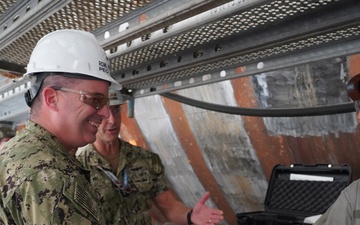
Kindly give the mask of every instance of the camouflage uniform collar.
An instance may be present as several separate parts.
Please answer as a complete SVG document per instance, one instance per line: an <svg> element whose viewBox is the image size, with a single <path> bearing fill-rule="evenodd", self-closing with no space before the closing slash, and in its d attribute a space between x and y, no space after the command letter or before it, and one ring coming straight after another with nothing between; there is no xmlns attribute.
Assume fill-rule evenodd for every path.
<svg viewBox="0 0 360 225"><path fill-rule="evenodd" d="M120 144L119 145L119 160L117 168L116 175L119 176L121 172L125 167L127 163L126 152L126 146L130 144L120 139L119 140Z"/></svg>
<svg viewBox="0 0 360 225"><path fill-rule="evenodd" d="M119 138L119 160L116 173L115 175L118 176L122 173L121 172L124 168L126 166L131 163L131 159L128 156L130 152L131 155L133 148L133 146L129 143L125 141L124 141ZM112 171L111 165L110 165L108 161L99 154L93 144L92 143L89 147L93 155L92 159L89 159L93 162L90 164L97 165L101 165L101 167L110 171Z"/></svg>
<svg viewBox="0 0 360 225"><path fill-rule="evenodd" d="M90 158L91 164L96 166L101 165L101 167L107 170L112 171L111 165L110 165L106 159L101 156L98 152L93 144L90 144L88 147L91 151L94 157L92 157Z"/></svg>
<svg viewBox="0 0 360 225"><path fill-rule="evenodd" d="M40 125L30 120L26 121L26 125L25 129L39 136L44 140L45 139L50 148L56 151L57 151L61 152L69 157L74 163L82 168L84 167L77 161L75 157L69 154L69 150L65 148L65 146L60 142L58 138Z"/></svg>
<svg viewBox="0 0 360 225"><path fill-rule="evenodd" d="M61 151L68 152L61 142L57 139L58 138L40 125L30 120L28 120L26 124L26 128L37 135L42 137L42 139L46 139L50 145L55 146L61 150Z"/></svg>

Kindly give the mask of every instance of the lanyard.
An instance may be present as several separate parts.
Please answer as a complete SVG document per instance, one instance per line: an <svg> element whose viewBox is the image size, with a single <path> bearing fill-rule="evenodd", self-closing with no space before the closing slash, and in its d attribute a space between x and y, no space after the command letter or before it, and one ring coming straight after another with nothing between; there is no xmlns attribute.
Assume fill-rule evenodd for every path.
<svg viewBox="0 0 360 225"><path fill-rule="evenodd" d="M112 182L122 194L122 195L127 196L131 193L134 192L136 192L136 189L130 188L128 181L128 175L126 171L126 167L121 171L122 175L122 182L120 182L116 176L110 171L108 170L104 170L101 166L97 166L97 168L104 172L105 174Z"/></svg>

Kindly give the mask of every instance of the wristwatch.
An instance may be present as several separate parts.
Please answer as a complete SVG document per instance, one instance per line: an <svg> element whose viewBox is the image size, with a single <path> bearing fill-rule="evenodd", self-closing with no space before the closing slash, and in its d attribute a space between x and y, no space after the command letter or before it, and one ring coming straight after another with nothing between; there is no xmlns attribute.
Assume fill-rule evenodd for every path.
<svg viewBox="0 0 360 225"><path fill-rule="evenodd" d="M192 209L188 212L187 217L187 221L188 225L193 225L193 224L191 220L191 216L193 211Z"/></svg>

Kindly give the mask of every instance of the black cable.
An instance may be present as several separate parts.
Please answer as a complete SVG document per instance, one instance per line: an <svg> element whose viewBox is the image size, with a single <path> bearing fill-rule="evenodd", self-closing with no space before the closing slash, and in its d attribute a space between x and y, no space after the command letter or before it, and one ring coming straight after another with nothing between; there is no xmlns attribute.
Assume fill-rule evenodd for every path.
<svg viewBox="0 0 360 225"><path fill-rule="evenodd" d="M162 96L179 102L203 109L210 110L223 113L241 115L246 116L269 117L292 117L315 116L328 115L355 112L354 103L349 103L333 105L317 107L297 108L287 108L265 109L251 108L247 108L228 106L204 102L197 100L191 99L180 95L169 93L164 93L160 95Z"/></svg>

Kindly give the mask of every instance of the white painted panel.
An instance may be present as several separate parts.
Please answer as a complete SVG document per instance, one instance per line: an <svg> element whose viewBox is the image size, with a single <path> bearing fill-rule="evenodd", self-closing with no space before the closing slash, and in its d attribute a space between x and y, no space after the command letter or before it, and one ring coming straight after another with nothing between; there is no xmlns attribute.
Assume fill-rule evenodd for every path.
<svg viewBox="0 0 360 225"><path fill-rule="evenodd" d="M167 177L174 190L178 193L184 203L189 206L193 206L202 196L206 192L194 172L188 161L188 159L179 142L167 113L164 108L161 97L157 95L141 98L135 100L135 116L140 128L152 151L159 154L165 167ZM207 204L212 207L216 207L210 199Z"/></svg>
<svg viewBox="0 0 360 225"><path fill-rule="evenodd" d="M244 128L241 116L220 113L209 111L191 106L183 105L186 114L193 133L195 136L204 158L209 168L230 204L236 213L262 209L267 187L267 182L254 149ZM187 89L179 91L178 94L202 101L229 106L236 106L236 101L234 98L232 86L230 81L221 82Z"/></svg>

